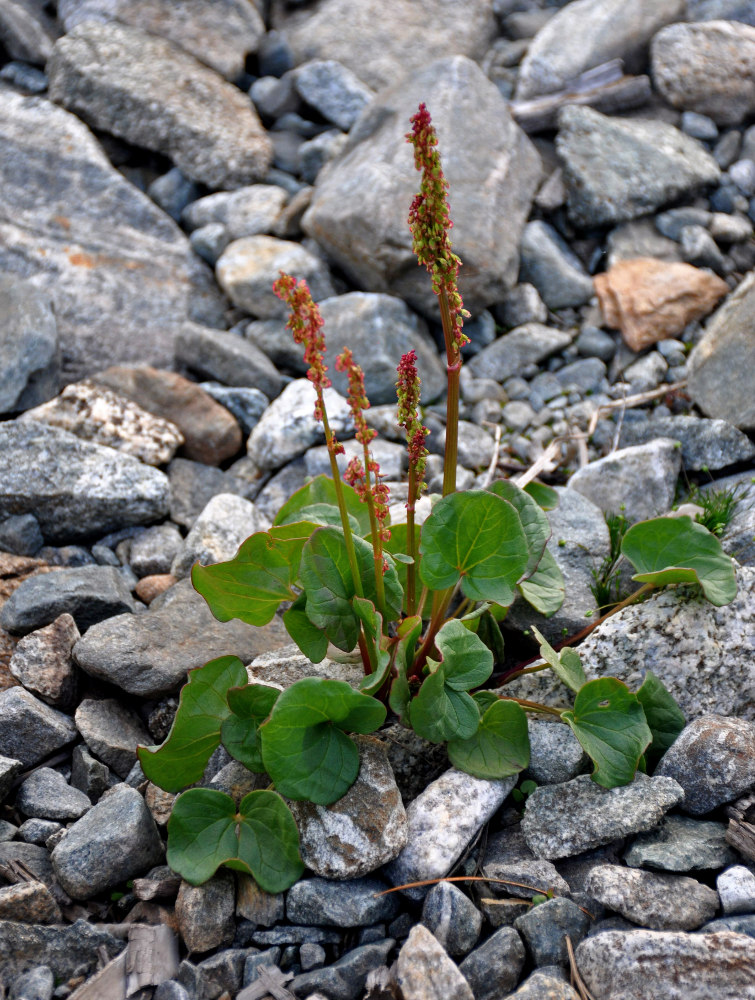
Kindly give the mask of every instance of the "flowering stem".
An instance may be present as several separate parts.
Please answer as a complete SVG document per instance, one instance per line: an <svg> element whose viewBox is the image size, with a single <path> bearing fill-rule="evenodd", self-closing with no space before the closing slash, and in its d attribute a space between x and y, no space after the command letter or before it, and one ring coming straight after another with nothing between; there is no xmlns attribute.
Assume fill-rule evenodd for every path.
<svg viewBox="0 0 755 1000"><path fill-rule="evenodd" d="M385 592L383 576L383 560L382 537L376 514L370 475L371 458L367 444L363 444L365 478L366 488L365 497L368 509L371 530L376 590L379 611L385 618Z"/></svg>
<svg viewBox="0 0 755 1000"><path fill-rule="evenodd" d="M416 561L417 557L415 533L415 511L417 487L417 481L416 468L410 464L409 473L407 512L407 555L413 560L407 567L407 579L406 600L408 616L413 616L416 611Z"/></svg>
<svg viewBox="0 0 755 1000"><path fill-rule="evenodd" d="M442 286L438 294L447 358L447 388L446 433L444 456L443 496L456 491L456 474L458 450L458 429L461 356L454 334L454 327L446 288Z"/></svg>
<svg viewBox="0 0 755 1000"><path fill-rule="evenodd" d="M360 597L364 596L361 578L359 573L352 533L349 521L342 484L336 458L333 435L329 425L322 390L318 390L318 394L331 469L344 536L348 559L356 594Z"/></svg>

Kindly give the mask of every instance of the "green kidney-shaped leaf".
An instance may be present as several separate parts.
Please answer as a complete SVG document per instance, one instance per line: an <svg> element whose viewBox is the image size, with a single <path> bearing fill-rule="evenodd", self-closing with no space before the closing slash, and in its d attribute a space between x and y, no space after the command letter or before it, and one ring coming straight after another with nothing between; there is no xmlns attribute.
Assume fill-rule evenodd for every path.
<svg viewBox="0 0 755 1000"><path fill-rule="evenodd" d="M685 726L686 722L685 716L677 703L657 676L648 670L644 680L636 695L644 710L647 722L654 738L646 754L654 761L658 760L672 745Z"/></svg>
<svg viewBox="0 0 755 1000"><path fill-rule="evenodd" d="M299 572L301 581L306 594L306 614L315 626L323 630L329 641L339 648L348 652L356 646L359 632L359 623L351 605L351 598L356 594L344 536L340 529L333 527L323 527L315 531L303 549Z"/></svg>
<svg viewBox="0 0 755 1000"><path fill-rule="evenodd" d="M518 585L518 589L526 601L539 612L547 617L553 615L561 606L565 598L565 585L562 573L555 559L550 551L546 548L534 573Z"/></svg>
<svg viewBox="0 0 755 1000"><path fill-rule="evenodd" d="M319 663L325 658L328 647L328 636L310 620L306 613L306 594L302 592L282 616L283 623L288 633L303 654L313 663Z"/></svg>
<svg viewBox="0 0 755 1000"><path fill-rule="evenodd" d="M249 624L261 626L270 622L282 601L293 600L296 595L292 588L297 576L298 555L288 540L279 541L266 531L253 535L244 542L233 560L208 566L194 565L191 574L193 586L204 597L214 617L223 622L237 618Z"/></svg>
<svg viewBox="0 0 755 1000"><path fill-rule="evenodd" d="M532 631L540 645L540 654L551 667L563 684L575 692L579 692L588 681L582 667L581 660L577 652L569 647L564 647L559 653L554 649L536 628L532 625Z"/></svg>
<svg viewBox="0 0 755 1000"><path fill-rule="evenodd" d="M454 739L467 739L474 735L478 727L480 716L477 704L471 696L463 691L457 691L447 686L441 668L425 678L417 695L410 703L408 708L411 725L417 734L432 742L439 743Z"/></svg>
<svg viewBox="0 0 755 1000"><path fill-rule="evenodd" d="M294 521L303 520L302 513L306 508L321 504L338 510L338 499L333 479L322 474L315 477L308 483L295 492L281 508L275 518L274 525L281 525ZM359 534L366 535L371 531L368 508L360 500L354 489L344 482L341 482L347 513L359 524Z"/></svg>
<svg viewBox="0 0 755 1000"><path fill-rule="evenodd" d="M703 526L687 516L657 518L637 523L627 530L620 549L638 571L633 580L661 585L679 583L699 583L707 599L716 606L722 606L731 602L737 594L737 585L731 558L725 554L718 539Z"/></svg>
<svg viewBox="0 0 755 1000"><path fill-rule="evenodd" d="M221 741L230 755L254 772L264 772L265 768L262 760L258 732L259 727L270 714L277 699L281 692L276 688L260 684L249 684L242 686L228 689L227 698L231 713L221 725Z"/></svg>
<svg viewBox="0 0 755 1000"><path fill-rule="evenodd" d="M485 709L477 731L469 740L451 740L448 744L449 759L454 766L478 778L498 779L519 773L529 764L530 752L527 721L525 713L515 701L497 700Z"/></svg>
<svg viewBox="0 0 755 1000"><path fill-rule="evenodd" d="M460 620L452 619L444 624L436 635L435 644L442 658L439 670L442 674L446 685L453 690L464 691L478 687L488 679L493 669L493 654L475 632L470 632Z"/></svg>
<svg viewBox="0 0 755 1000"><path fill-rule="evenodd" d="M527 484L524 489L538 504L545 511L553 510L557 508L559 504L559 496L556 490L538 481L534 481Z"/></svg>
<svg viewBox="0 0 755 1000"><path fill-rule="evenodd" d="M512 504L517 511L524 531L529 551L529 558L523 575L526 579L531 577L540 562L551 534L550 522L536 501L526 492L509 480L498 480L489 487L489 491Z"/></svg>
<svg viewBox="0 0 755 1000"><path fill-rule="evenodd" d="M262 890L269 893L279 893L290 887L301 875L304 869L299 854L299 837L295 821L288 807L278 794L265 790L253 791L243 798L237 810L234 800L225 793L210 789L190 789L176 799L168 825L168 844L167 859L170 867L191 884L198 885L208 880L222 864L251 874Z"/></svg>
<svg viewBox="0 0 755 1000"><path fill-rule="evenodd" d="M318 804L327 805L342 797L357 777L359 769L359 756L356 746L346 733L370 733L384 722L386 714L385 706L373 698L355 691L345 682L314 678L305 678L296 682L280 695L269 718L259 729L264 766L279 792L289 798L299 800L307 799Z"/></svg>
<svg viewBox="0 0 755 1000"><path fill-rule="evenodd" d="M189 671L188 680L181 692L178 709L167 738L160 747L138 747L137 754L145 776L165 791L176 792L200 780L212 754L219 745L222 725L231 712L226 697L229 688L246 683L248 674L242 662L237 656L225 656L213 660L201 667Z"/></svg>
<svg viewBox="0 0 755 1000"><path fill-rule="evenodd" d="M501 498L484 490L472 490L447 495L438 501L422 528L420 578L432 590L444 590L454 586L461 577L463 593L472 600L489 600L505 606L510 605L515 597L515 586L525 572L529 558L529 550L519 516L513 506Z"/></svg>
<svg viewBox="0 0 755 1000"><path fill-rule="evenodd" d="M575 698L574 710L562 714L562 719L569 724L578 740L595 765L592 779L603 787L611 788L631 782L641 757L652 740L652 733L648 726L642 705L623 683L614 678L599 678L584 685Z"/></svg>

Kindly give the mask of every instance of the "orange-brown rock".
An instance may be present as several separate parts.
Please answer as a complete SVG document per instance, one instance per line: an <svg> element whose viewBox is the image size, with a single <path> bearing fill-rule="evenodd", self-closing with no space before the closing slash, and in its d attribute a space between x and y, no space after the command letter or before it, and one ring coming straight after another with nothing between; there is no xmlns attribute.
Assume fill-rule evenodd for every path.
<svg viewBox="0 0 755 1000"><path fill-rule="evenodd" d="M606 272L595 277L594 282L606 326L620 330L625 343L634 351L639 351L661 340L676 336L691 322L706 316L729 290L727 283L711 272L683 263L661 261L651 258L636 258L618 262Z"/></svg>
<svg viewBox="0 0 755 1000"><path fill-rule="evenodd" d="M91 381L107 387L130 399L149 412L173 422L180 430L186 440L180 453L186 457L210 465L217 465L238 453L242 442L241 428L232 414L195 383L173 372L145 366L114 366L91 377Z"/></svg>
<svg viewBox="0 0 755 1000"><path fill-rule="evenodd" d="M154 574L142 578L137 584L135 588L136 595L146 604L148 605L158 596L174 585L177 581L176 577L170 574Z"/></svg>

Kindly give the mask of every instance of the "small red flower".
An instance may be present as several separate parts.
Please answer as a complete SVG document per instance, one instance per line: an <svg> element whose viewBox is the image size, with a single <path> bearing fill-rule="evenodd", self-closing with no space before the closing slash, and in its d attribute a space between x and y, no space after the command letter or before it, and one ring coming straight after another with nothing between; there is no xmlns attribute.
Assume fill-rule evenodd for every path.
<svg viewBox="0 0 755 1000"><path fill-rule="evenodd" d="M347 373L348 379L348 387L347 398L356 429L355 439L366 446L377 436L377 431L367 426L363 411L371 407L366 395L364 381L364 374L362 368L354 361L352 351L345 347L340 355L336 358L335 365L336 370Z"/></svg>
<svg viewBox="0 0 755 1000"><path fill-rule="evenodd" d="M330 386L331 382L327 375L327 367L324 363L325 342L322 330L324 324L319 310L312 297L306 281L302 280L298 282L290 275L281 272L280 277L273 283L273 290L276 296L287 303L290 313L286 326L291 330L295 342L305 346L304 360L308 368L307 376L317 391L317 398L315 406L315 417L322 422L322 390Z"/></svg>

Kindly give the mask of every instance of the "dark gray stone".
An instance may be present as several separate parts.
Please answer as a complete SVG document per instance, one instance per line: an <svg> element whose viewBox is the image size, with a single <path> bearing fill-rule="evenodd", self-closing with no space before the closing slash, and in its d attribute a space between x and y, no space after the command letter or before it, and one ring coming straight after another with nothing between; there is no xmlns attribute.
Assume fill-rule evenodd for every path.
<svg viewBox="0 0 755 1000"><path fill-rule="evenodd" d="M163 847L161 838L142 796L136 790L120 783L101 798L95 806L71 827L63 841L56 846L52 853L51 858L57 879L68 894L75 899L87 899L145 871L163 861Z"/></svg>
<svg viewBox="0 0 755 1000"><path fill-rule="evenodd" d="M525 227L520 244L520 280L530 283L536 287L546 305L552 309L584 305L594 294L592 279L586 273L579 260L555 229L543 221L537 220L528 223Z"/></svg>
<svg viewBox="0 0 755 1000"><path fill-rule="evenodd" d="M551 355L570 345L572 338L570 333L530 321L523 325L500 337L492 344L481 351L469 364L469 370L475 377L493 379L499 382L503 382L510 377L518 374L522 369L531 364L538 364Z"/></svg>
<svg viewBox="0 0 755 1000"><path fill-rule="evenodd" d="M198 186L189 178L184 175L177 167L173 167L149 185L147 192L152 200L177 222L181 220L182 213L186 207L198 197Z"/></svg>
<svg viewBox="0 0 755 1000"><path fill-rule="evenodd" d="M609 334L594 326L585 326L575 341L575 345L580 354L586 357L596 357L607 363L611 361L616 352L616 342Z"/></svg>
<svg viewBox="0 0 755 1000"><path fill-rule="evenodd" d="M425 898L422 911L422 922L434 935L449 955L455 959L468 954L477 942L482 926L482 914L467 896L453 883L442 881L432 887Z"/></svg>
<svg viewBox="0 0 755 1000"><path fill-rule="evenodd" d="M0 352L3 358L3 367L0 373L0 414L20 412L45 402L57 394L60 375L60 358L55 317L49 297L34 286L3 273L0 277L0 312L3 316L3 323L0 329Z"/></svg>
<svg viewBox="0 0 755 1000"><path fill-rule="evenodd" d="M363 945L348 952L330 966L297 975L290 982L287 987L297 998L306 998L312 993L322 989L331 1000L356 1000L362 993L368 973L385 964L388 955L395 943L391 938L381 942Z"/></svg>
<svg viewBox="0 0 755 1000"><path fill-rule="evenodd" d="M269 404L270 400L261 390L250 387L228 386L215 382L205 382L200 386L218 402L229 410L238 421L245 436L249 434L260 418L265 409Z"/></svg>
<svg viewBox="0 0 755 1000"><path fill-rule="evenodd" d="M358 76L341 63L334 60L313 60L299 65L293 73L294 86L303 100L322 115L327 120L338 126L344 132L349 130L361 112L374 96L374 92L361 81Z"/></svg>
<svg viewBox="0 0 755 1000"><path fill-rule="evenodd" d="M183 539L176 525L168 522L147 529L132 539L128 553L128 561L131 568L138 577L169 573L173 561L183 543Z"/></svg>
<svg viewBox="0 0 755 1000"><path fill-rule="evenodd" d="M93 803L97 802L101 796L113 782L109 768L99 761L92 757L84 745L79 745L74 748L72 756L71 785L86 794Z"/></svg>
<svg viewBox="0 0 755 1000"><path fill-rule="evenodd" d="M287 919L292 923L307 925L330 925L340 927L355 927L368 926L377 922L391 919L396 916L399 906L396 894L378 895L390 887L376 878L351 879L343 881L330 881L323 878L300 879L287 893L286 908Z"/></svg>
<svg viewBox="0 0 755 1000"><path fill-rule="evenodd" d="M555 898L535 906L527 913L514 920L514 927L523 937L535 966L561 965L566 966L569 961L566 940L567 935L575 946L586 935L590 924L590 918L576 903L564 898Z"/></svg>
<svg viewBox="0 0 755 1000"><path fill-rule="evenodd" d="M571 779L590 768L589 759L569 727L548 722L544 720L528 718L528 726L530 746L530 760L527 770L527 775L539 785L557 784Z"/></svg>
<svg viewBox="0 0 755 1000"><path fill-rule="evenodd" d="M77 733L73 722L70 717L44 703L22 688L15 686L0 692L0 754L20 761L29 768L74 740Z"/></svg>
<svg viewBox="0 0 755 1000"><path fill-rule="evenodd" d="M222 493L234 493L245 495L249 488L249 484L235 476L216 467L182 458L173 459L168 468L168 476L170 487L170 519L183 527L191 528L197 517L213 497Z"/></svg>
<svg viewBox="0 0 755 1000"><path fill-rule="evenodd" d="M247 923L245 927L239 927L237 932L236 943L242 946L254 945L265 949L305 943L317 943L325 945L340 945L343 936L341 932L330 929L315 927L300 927L283 925L267 930L259 930L256 925Z"/></svg>
<svg viewBox="0 0 755 1000"><path fill-rule="evenodd" d="M736 861L737 855L725 840L726 827L724 823L698 820L678 815L667 815L658 828L637 836L623 857L630 867L658 869L666 871L683 872L721 868Z"/></svg>
<svg viewBox="0 0 755 1000"><path fill-rule="evenodd" d="M234 939L235 925L234 919L235 887L233 873L226 868L222 868L208 880L197 886L181 881L175 908L179 932L189 952L203 953L215 948L230 945Z"/></svg>
<svg viewBox="0 0 755 1000"><path fill-rule="evenodd" d="M89 799L84 793L68 784L62 774L48 767L36 769L21 785L16 796L16 806L25 816L54 820L77 820L89 810L91 803Z"/></svg>
<svg viewBox="0 0 755 1000"><path fill-rule="evenodd" d="M0 625L13 634L25 634L48 625L63 614L71 614L80 632L85 632L90 626L114 615L135 611L136 606L122 575L116 568L109 566L82 566L29 577L18 586L5 603L0 614Z"/></svg>
<svg viewBox="0 0 755 1000"><path fill-rule="evenodd" d="M249 341L233 333L221 331L186 323L176 341L176 360L204 377L217 379L226 385L251 387L259 390L269 398L275 398L280 393L283 383L281 377L270 360Z"/></svg>
<svg viewBox="0 0 755 1000"><path fill-rule="evenodd" d="M496 1000L507 992L515 988L519 980L526 956L524 945L518 932L511 927L502 927L496 931L481 945L468 954L460 964L459 969L473 990L475 1000Z"/></svg>
<svg viewBox="0 0 755 1000"><path fill-rule="evenodd" d="M54 820L43 819L39 818L29 818L22 823L18 830L18 837L27 843L39 846L45 846L49 838L63 830L62 824ZM87 800L87 809L92 804Z"/></svg>
<svg viewBox="0 0 755 1000"><path fill-rule="evenodd" d="M755 446L745 434L724 420L712 420L690 416L679 415L653 418L646 421L624 423L621 430L620 445L624 447L650 441L661 437L681 441L682 463L685 469L695 471L702 469L717 470L755 457Z"/></svg>
<svg viewBox="0 0 755 1000"><path fill-rule="evenodd" d="M699 928L699 933L717 933L721 931L729 931L755 938L755 913L752 914L738 915L723 917L709 922Z"/></svg>
<svg viewBox="0 0 755 1000"><path fill-rule="evenodd" d="M114 699L101 699L87 698L80 703L74 715L76 725L91 752L111 768L120 778L125 779L136 761L136 746L141 745L149 745L151 741L149 733L137 715Z"/></svg>
<svg viewBox="0 0 755 1000"><path fill-rule="evenodd" d="M9 791L16 776L23 768L23 763L19 760L0 755L0 804L2 802ZM0 840L5 839L13 839L12 838L0 838Z"/></svg>
<svg viewBox="0 0 755 1000"><path fill-rule="evenodd" d="M51 1000L55 984L55 978L51 969L45 965L41 965L17 977L14 982L10 995L10 1000Z"/></svg>
<svg viewBox="0 0 755 1000"><path fill-rule="evenodd" d="M0 550L19 555L34 556L45 542L40 529L39 523L32 513L9 516L0 523Z"/></svg>
<svg viewBox="0 0 755 1000"><path fill-rule="evenodd" d="M106 931L97 928L85 920L78 920L69 926L53 926L33 925L10 921L0 921L0 967L5 975L11 977L20 975L43 964L49 968L58 980L65 981L76 975L89 975L96 971L102 948L109 959L119 954L126 945L125 940L115 937Z"/></svg>

